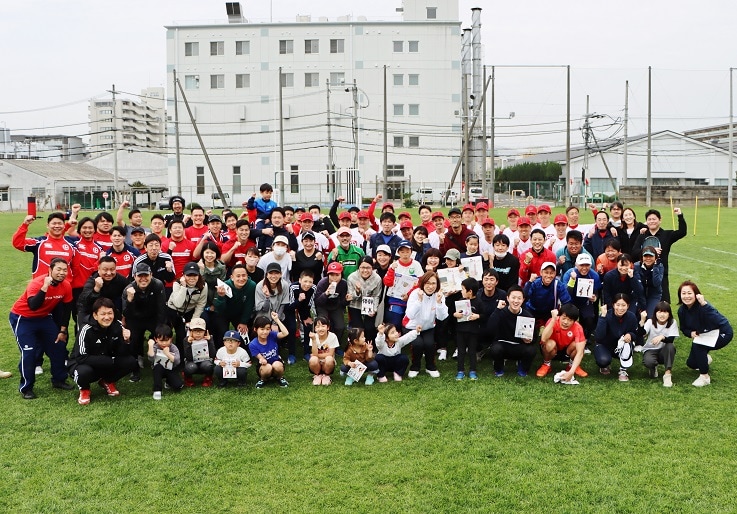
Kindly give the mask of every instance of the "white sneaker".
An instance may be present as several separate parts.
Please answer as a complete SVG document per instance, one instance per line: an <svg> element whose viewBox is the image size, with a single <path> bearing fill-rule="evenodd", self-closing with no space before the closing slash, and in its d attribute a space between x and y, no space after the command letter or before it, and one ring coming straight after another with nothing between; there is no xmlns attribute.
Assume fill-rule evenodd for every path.
<svg viewBox="0 0 737 514"><path fill-rule="evenodd" d="M426 370L427 373L433 378L439 378L440 376L440 374L438 370Z"/></svg>
<svg viewBox="0 0 737 514"><path fill-rule="evenodd" d="M138 356L137 359L138 364L139 368L143 369L144 367L144 361L142 356Z"/></svg>
<svg viewBox="0 0 737 514"><path fill-rule="evenodd" d="M692 384L693 386L698 387L703 387L709 385L710 385L710 376L708 375L699 375L699 376Z"/></svg>
<svg viewBox="0 0 737 514"><path fill-rule="evenodd" d="M12 375L12 373L10 372L0 370L0 378L10 378Z"/></svg>
<svg viewBox="0 0 737 514"><path fill-rule="evenodd" d="M452 358L457 359L458 355L458 350L456 349L453 354L452 357Z"/></svg>
<svg viewBox="0 0 737 514"><path fill-rule="evenodd" d="M712 364L713 360L712 356L709 354L707 354L707 364L710 365Z"/></svg>
<svg viewBox="0 0 737 514"><path fill-rule="evenodd" d="M442 349L438 351L439 357L438 355L438 360L441 361L445 361L447 358L447 351L448 350Z"/></svg>
<svg viewBox="0 0 737 514"><path fill-rule="evenodd" d="M419 372L417 371L413 371L411 369L408 373L408 377L410 378L414 378L418 376Z"/></svg>
<svg viewBox="0 0 737 514"><path fill-rule="evenodd" d="M669 388L673 386L672 379L672 375L669 373L663 375L663 386Z"/></svg>
<svg viewBox="0 0 737 514"><path fill-rule="evenodd" d="M35 375L40 375L44 372L42 367L40 366L36 366L35 369Z"/></svg>
<svg viewBox="0 0 737 514"><path fill-rule="evenodd" d="M153 399L156 400L160 400L162 399L162 395L161 391L155 391L153 394Z"/></svg>

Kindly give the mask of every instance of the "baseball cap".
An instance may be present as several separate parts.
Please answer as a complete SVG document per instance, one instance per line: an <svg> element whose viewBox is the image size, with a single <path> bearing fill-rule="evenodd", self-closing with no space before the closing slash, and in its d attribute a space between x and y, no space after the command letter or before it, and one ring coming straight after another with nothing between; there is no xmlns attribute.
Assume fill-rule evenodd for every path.
<svg viewBox="0 0 737 514"><path fill-rule="evenodd" d="M412 217L410 213L406 211L403 211L397 215L397 218L406 217L411 219Z"/></svg>
<svg viewBox="0 0 737 514"><path fill-rule="evenodd" d="M462 210L464 211L468 210L475 211L475 209L473 205L469 203L469 204L464 205Z"/></svg>
<svg viewBox="0 0 737 514"><path fill-rule="evenodd" d="M242 338L238 331L230 330L226 331L223 337L223 340L228 340L226 339L235 340L241 343L242 339Z"/></svg>
<svg viewBox="0 0 737 514"><path fill-rule="evenodd" d="M144 275L149 275L152 273L149 265L145 263L141 262L139 262L136 266L133 272L133 276Z"/></svg>
<svg viewBox="0 0 737 514"><path fill-rule="evenodd" d="M338 217L340 219L351 219L351 215L349 211L344 211L340 213Z"/></svg>
<svg viewBox="0 0 737 514"><path fill-rule="evenodd" d="M327 269L327 273L335 273L342 274L343 270L343 267L341 263L337 262L332 262L328 265Z"/></svg>
<svg viewBox="0 0 737 514"><path fill-rule="evenodd" d="M526 216L522 217L518 220L518 226L525 225L530 225L531 227L531 223L528 217Z"/></svg>
<svg viewBox="0 0 737 514"><path fill-rule="evenodd" d="M286 236L282 235L279 235L274 238L272 245L278 243L282 243L288 246L289 246L289 241Z"/></svg>
<svg viewBox="0 0 737 514"><path fill-rule="evenodd" d="M397 251L401 248L412 248L412 246L410 242L406 240L401 240L398 245L397 247Z"/></svg>
<svg viewBox="0 0 737 514"><path fill-rule="evenodd" d="M519 217L520 215L519 211L515 208L511 208L513 209L509 209L507 213L507 217L514 216L515 216Z"/></svg>
<svg viewBox="0 0 737 514"><path fill-rule="evenodd" d="M592 261L591 256L585 253L580 253L577 257L575 263L577 265L592 265Z"/></svg>
<svg viewBox="0 0 737 514"><path fill-rule="evenodd" d="M435 211L437 212L433 212L431 216L431 219L440 218L445 219L445 217L443 213L439 211Z"/></svg>
<svg viewBox="0 0 737 514"><path fill-rule="evenodd" d="M495 222L493 218L486 217L481 223L483 225L490 225L495 226Z"/></svg>
<svg viewBox="0 0 737 514"><path fill-rule="evenodd" d="M452 208L448 213L448 215L449 217L455 214L461 215L462 213L460 209L456 207L457 208Z"/></svg>
<svg viewBox="0 0 737 514"><path fill-rule="evenodd" d="M484 210L488 210L488 205L484 202L478 202L476 205L476 210L482 209Z"/></svg>
<svg viewBox="0 0 737 514"><path fill-rule="evenodd" d="M302 234L302 239L304 239L306 238L315 240L316 238L314 232L310 231L303 231Z"/></svg>
<svg viewBox="0 0 737 514"><path fill-rule="evenodd" d="M266 272L267 274L273 272L275 272L282 273L282 269L279 263L274 262L267 264Z"/></svg>
<svg viewBox="0 0 737 514"><path fill-rule="evenodd" d="M197 329L206 330L206 323L204 319L200 318L192 318L190 322L189 323L189 328L192 329Z"/></svg>
<svg viewBox="0 0 737 514"><path fill-rule="evenodd" d="M555 216L553 225L554 224L567 224L568 222L566 215L562 214L559 214Z"/></svg>
<svg viewBox="0 0 737 514"><path fill-rule="evenodd" d="M525 213L526 215L531 214L537 214L538 210L537 209L534 205L528 205L525 209Z"/></svg>
<svg viewBox="0 0 737 514"><path fill-rule="evenodd" d="M348 210L349 214L351 212L356 212L356 213L360 211L360 208L357 206L351 206Z"/></svg>
<svg viewBox="0 0 737 514"><path fill-rule="evenodd" d="M408 220L407 220L400 222L400 230L403 229L407 228L412 229L414 228L412 222Z"/></svg>
<svg viewBox="0 0 737 514"><path fill-rule="evenodd" d="M194 262L189 262L184 266L183 271L183 275L200 275L200 271L198 265Z"/></svg>
<svg viewBox="0 0 737 514"><path fill-rule="evenodd" d="M542 271L547 268L552 267L554 271L556 270L556 266L555 263L549 261L542 263L540 270Z"/></svg>
<svg viewBox="0 0 737 514"><path fill-rule="evenodd" d="M451 259L457 261L461 260L460 259L460 252L456 249L451 249L446 252L446 253L444 257L446 259Z"/></svg>
<svg viewBox="0 0 737 514"><path fill-rule="evenodd" d="M311 221L313 221L312 215L309 213L304 213L299 217L300 222Z"/></svg>
<svg viewBox="0 0 737 514"><path fill-rule="evenodd" d="M650 256L657 256L654 247L650 246L648 246L643 249L642 255L645 256L649 255Z"/></svg>
<svg viewBox="0 0 737 514"><path fill-rule="evenodd" d="M217 215L212 215L208 217L208 224L214 222L218 222L222 224L222 219Z"/></svg>
<svg viewBox="0 0 737 514"><path fill-rule="evenodd" d="M336 231L336 235L339 236L343 234L347 234L351 235L352 233L350 229L346 227L341 227Z"/></svg>
<svg viewBox="0 0 737 514"><path fill-rule="evenodd" d="M393 203L389 202L384 202L382 206L382 211L386 208L391 208L393 212L394 209L394 207Z"/></svg>
<svg viewBox="0 0 737 514"><path fill-rule="evenodd" d="M138 233L145 234L145 230L144 228L139 226L140 227L135 227L131 228L130 232L131 234Z"/></svg>
<svg viewBox="0 0 737 514"><path fill-rule="evenodd" d="M542 204L537 208L537 212L544 212L551 213L551 210L548 204Z"/></svg>
<svg viewBox="0 0 737 514"><path fill-rule="evenodd" d="M381 252L385 253L389 255L392 255L392 252L389 246L385 244L384 244L377 246L376 252Z"/></svg>
<svg viewBox="0 0 737 514"><path fill-rule="evenodd" d="M362 210L358 212L357 217L360 219L370 219L370 217L367 211Z"/></svg>

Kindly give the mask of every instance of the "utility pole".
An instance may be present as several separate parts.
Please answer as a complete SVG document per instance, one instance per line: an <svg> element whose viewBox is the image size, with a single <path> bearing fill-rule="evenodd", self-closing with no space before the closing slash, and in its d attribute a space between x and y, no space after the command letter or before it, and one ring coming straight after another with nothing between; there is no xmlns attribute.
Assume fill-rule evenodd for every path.
<svg viewBox="0 0 737 514"><path fill-rule="evenodd" d="M570 202L571 194L571 158L570 154L571 142L571 129L570 125L571 117L571 110L570 65L566 65L567 73L567 108L566 131L566 203Z"/></svg>
<svg viewBox="0 0 737 514"><path fill-rule="evenodd" d="M648 68L648 110L647 133L647 155L646 178L646 206L651 208L651 191L652 187L651 168L652 140L652 112L651 89L651 65Z"/></svg>
<svg viewBox="0 0 737 514"><path fill-rule="evenodd" d="M180 156L180 138L179 127L177 82L178 82L176 70L173 70L174 86L174 112L175 134L175 152L176 158L177 180L177 194L182 195L181 169Z"/></svg>
<svg viewBox="0 0 737 514"><path fill-rule="evenodd" d="M462 96L463 136L463 161L464 165L463 176L464 183L463 200L466 205L469 201L469 186L470 182L469 153L469 143L468 116L469 112L468 107L468 76L465 72L462 76L462 88L463 92Z"/></svg>
<svg viewBox="0 0 737 514"><path fill-rule="evenodd" d="M491 117L490 121L491 125L490 151L491 157L490 184L490 203L489 208L493 207L495 191L495 66L491 66L491 75L490 79L491 85Z"/></svg>
<svg viewBox="0 0 737 514"><path fill-rule="evenodd" d="M388 189L387 185L388 175L388 145L387 122L387 103L388 99L387 92L387 65L384 65L383 70L384 71L383 76L384 83L383 84L383 135L383 183L382 192L384 200L388 200Z"/></svg>
<svg viewBox="0 0 737 514"><path fill-rule="evenodd" d="M117 128L119 117L117 116L116 93L115 86L113 83L112 88L112 97L114 121L113 128L114 132L113 147L114 180L114 193L111 200L112 207L115 208L118 192L118 160L117 156L118 142L118 128Z"/></svg>
<svg viewBox="0 0 737 514"><path fill-rule="evenodd" d="M354 145L354 174L358 173L359 165L359 113L358 90L356 80L354 77L352 89L353 105L353 122L352 122Z"/></svg>
<svg viewBox="0 0 737 514"><path fill-rule="evenodd" d="M485 97L484 96L481 107L482 111L482 153L483 157L481 161L482 179L482 195L487 198L490 198L490 203L493 204L493 196L489 197L487 186L487 137L486 114L487 114L486 107L487 103ZM485 84L487 79L486 64L483 67L483 84Z"/></svg>
<svg viewBox="0 0 737 514"><path fill-rule="evenodd" d="M729 128L729 162L728 185L728 207L731 208L733 203L733 193L734 171L733 164L734 142L734 131L733 108L733 70L736 68L730 68L730 100L729 105L730 105Z"/></svg>
<svg viewBox="0 0 737 514"><path fill-rule="evenodd" d="M586 181L589 162L589 155L590 147L589 143L590 133L590 127L589 120L590 116L589 111L589 95L586 96L586 111L584 123L584 142L585 148L582 171L580 191L581 196L580 201L580 206L583 210L586 206L586 200L587 196L586 191Z"/></svg>
<svg viewBox="0 0 737 514"><path fill-rule="evenodd" d="M328 191L332 192L333 198L331 199L335 200L336 194L335 190L334 173L333 150L331 118L330 87L330 80L326 78L327 94L327 136L328 158Z"/></svg>
<svg viewBox="0 0 737 514"><path fill-rule="evenodd" d="M628 81L626 81L625 88L625 96L624 119L624 134L623 157L623 163L622 186L626 185L627 180L628 166Z"/></svg>
<svg viewBox="0 0 737 514"><path fill-rule="evenodd" d="M283 136L284 132L283 121L283 106L282 67L279 67L278 87L279 93L279 129L280 175L279 185L280 195L279 202L283 205L285 199L284 182L284 149Z"/></svg>

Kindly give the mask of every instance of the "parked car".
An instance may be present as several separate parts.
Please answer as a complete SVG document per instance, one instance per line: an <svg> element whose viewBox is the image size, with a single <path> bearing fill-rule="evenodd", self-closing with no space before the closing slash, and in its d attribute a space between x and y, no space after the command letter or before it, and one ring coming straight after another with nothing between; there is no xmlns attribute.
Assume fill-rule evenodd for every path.
<svg viewBox="0 0 737 514"><path fill-rule="evenodd" d="M444 204L446 207L450 207L455 206L458 202L458 196L456 192L454 191L447 192L447 191L443 193L443 200Z"/></svg>
<svg viewBox="0 0 737 514"><path fill-rule="evenodd" d="M168 196L166 197L162 197L159 201L158 199L157 206L158 210L169 210L170 208L169 203L170 197Z"/></svg>
<svg viewBox="0 0 737 514"><path fill-rule="evenodd" d="M219 193L213 193L211 194L212 204L212 208L215 209L223 209L224 207L224 203L221 199ZM229 204L229 199L230 197L228 193L223 193L226 200Z"/></svg>
<svg viewBox="0 0 737 514"><path fill-rule="evenodd" d="M470 202L475 204L478 199L483 197L483 191L482 187L471 187L469 190L469 200Z"/></svg>
<svg viewBox="0 0 737 514"><path fill-rule="evenodd" d="M431 204L435 201L433 189L429 188L420 188L415 192L414 199L420 204Z"/></svg>

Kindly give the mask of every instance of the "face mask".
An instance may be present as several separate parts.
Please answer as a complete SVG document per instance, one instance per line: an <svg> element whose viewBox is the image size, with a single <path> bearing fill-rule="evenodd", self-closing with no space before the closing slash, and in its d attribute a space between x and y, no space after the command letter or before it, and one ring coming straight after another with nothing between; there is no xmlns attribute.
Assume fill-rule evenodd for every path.
<svg viewBox="0 0 737 514"><path fill-rule="evenodd" d="M494 254L496 258L501 259L505 257L508 253L509 252L500 252L494 251Z"/></svg>
<svg viewBox="0 0 737 514"><path fill-rule="evenodd" d="M275 247L274 246L273 251L276 256L282 256L286 254L286 248L282 246L278 246L280 247Z"/></svg>
<svg viewBox="0 0 737 514"><path fill-rule="evenodd" d="M320 215L318 214L312 214L312 218L315 222L319 220Z"/></svg>
<svg viewBox="0 0 737 514"><path fill-rule="evenodd" d="M258 262L259 259L255 257L247 257L246 260L246 264L249 266L256 266Z"/></svg>

